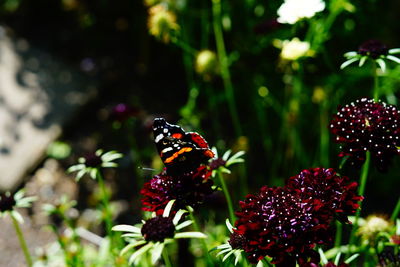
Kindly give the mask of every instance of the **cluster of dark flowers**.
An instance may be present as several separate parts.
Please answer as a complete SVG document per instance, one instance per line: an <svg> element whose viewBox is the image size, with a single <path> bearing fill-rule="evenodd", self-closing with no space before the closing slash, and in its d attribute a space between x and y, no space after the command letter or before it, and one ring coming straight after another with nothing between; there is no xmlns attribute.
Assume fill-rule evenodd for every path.
<svg viewBox="0 0 400 267"><path fill-rule="evenodd" d="M175 199L176 201L174 206L174 210L184 209L188 206L195 208L204 202L205 198L214 192L213 185L214 184L210 177L212 173L212 169L206 165L202 165L192 171L186 172L169 174L166 168L159 174L155 175L149 182L145 183L140 193L145 197L142 200L143 207L142 209L146 211L156 212L156 214L162 214L165 206L171 200Z"/></svg>
<svg viewBox="0 0 400 267"><path fill-rule="evenodd" d="M289 178L284 187L269 187L265 186L256 194L249 194L244 201L240 201L240 211L236 212L238 218L235 224L235 229L229 240L232 249L240 249L245 251L250 262L255 263L267 256L272 257L272 263L284 266L294 266L296 262L301 265L312 263L318 264L320 260L319 255L314 249L316 244L322 245L331 243L332 237L331 223L336 219L342 222L349 222L347 216L353 214L359 206L358 202L363 198L356 193L357 183L349 181L347 177L338 175L333 169L314 168L301 171L298 175Z"/></svg>
<svg viewBox="0 0 400 267"><path fill-rule="evenodd" d="M341 151L339 157L349 156L351 163L357 166L361 166L365 162L366 156L366 152L370 151L373 162L379 171L386 171L393 157L400 154L400 112L395 106L387 104L383 102L377 102L372 99L362 98L350 104L338 108L338 112L334 117L330 124L330 130L336 137L335 141L341 144Z"/></svg>

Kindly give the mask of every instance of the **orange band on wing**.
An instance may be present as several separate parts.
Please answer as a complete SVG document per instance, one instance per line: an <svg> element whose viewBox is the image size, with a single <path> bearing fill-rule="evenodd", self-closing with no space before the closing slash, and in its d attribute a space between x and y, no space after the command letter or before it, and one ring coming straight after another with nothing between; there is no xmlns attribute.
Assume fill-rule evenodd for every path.
<svg viewBox="0 0 400 267"><path fill-rule="evenodd" d="M216 155L210 150L206 150L204 153L204 155L210 158L212 158Z"/></svg>
<svg viewBox="0 0 400 267"><path fill-rule="evenodd" d="M172 137L178 139L180 139L184 136L180 133L175 133L171 135Z"/></svg>
<svg viewBox="0 0 400 267"><path fill-rule="evenodd" d="M165 163L169 163L171 162L181 154L186 153L184 152L189 152L193 149L189 147L185 147L176 152L171 156L167 158L164 162Z"/></svg>

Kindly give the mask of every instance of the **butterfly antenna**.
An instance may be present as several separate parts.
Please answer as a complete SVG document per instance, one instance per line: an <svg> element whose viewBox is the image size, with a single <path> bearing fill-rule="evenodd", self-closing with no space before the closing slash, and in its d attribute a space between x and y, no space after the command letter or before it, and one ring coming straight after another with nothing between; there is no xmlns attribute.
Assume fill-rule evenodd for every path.
<svg viewBox="0 0 400 267"><path fill-rule="evenodd" d="M139 166L138 169L140 169L146 171L150 171L155 172L156 170L156 169L144 167Z"/></svg>

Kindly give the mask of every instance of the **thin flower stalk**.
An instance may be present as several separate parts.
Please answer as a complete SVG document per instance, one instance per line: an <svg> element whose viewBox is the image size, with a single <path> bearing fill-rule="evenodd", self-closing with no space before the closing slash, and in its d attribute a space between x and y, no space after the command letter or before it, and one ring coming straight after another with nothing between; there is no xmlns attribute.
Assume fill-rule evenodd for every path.
<svg viewBox="0 0 400 267"><path fill-rule="evenodd" d="M242 136L242 130L236 106L235 99L234 90L231 79L231 76L228 64L228 58L226 52L221 23L222 23L221 11L222 7L221 4L221 0L212 0L213 22L214 33L218 55L219 60L221 69L221 74L223 81L225 89L225 93L228 103L229 109L236 135L237 136Z"/></svg>
<svg viewBox="0 0 400 267"><path fill-rule="evenodd" d="M32 267L33 265L33 263L31 255L28 248L24 237L20 227L19 224L18 220L13 213L11 213L11 217L15 231L19 240L20 245L25 257L26 263L28 267Z"/></svg>
<svg viewBox="0 0 400 267"><path fill-rule="evenodd" d="M400 212L400 196L395 207L390 218L393 222L394 221L397 219Z"/></svg>
<svg viewBox="0 0 400 267"><path fill-rule="evenodd" d="M109 195L105 186L103 177L100 171L98 171L97 174L97 178L98 182L101 192L101 200L103 205L104 217L104 221L106 226L106 230L107 236L108 236L112 239L114 235L113 231L111 230L112 228L112 214L110 209L109 200Z"/></svg>
<svg viewBox="0 0 400 267"><path fill-rule="evenodd" d="M235 221L236 219L235 214L234 216L234 211L230 194L227 187L221 170L218 170L217 173L218 173L217 175L221 185L222 189L223 192L227 202L230 219L231 221Z"/></svg>
<svg viewBox="0 0 400 267"><path fill-rule="evenodd" d="M371 154L368 150L366 153L366 158L363 166L361 171L360 184L359 190L358 193L360 196L364 196L367 180L369 171L371 156ZM350 235L349 244L349 252L351 252L352 245L353 245L355 240L355 236L358 226L358 220L360 216L362 205L362 201L361 201L357 204L359 204L359 209L356 211L351 233Z"/></svg>

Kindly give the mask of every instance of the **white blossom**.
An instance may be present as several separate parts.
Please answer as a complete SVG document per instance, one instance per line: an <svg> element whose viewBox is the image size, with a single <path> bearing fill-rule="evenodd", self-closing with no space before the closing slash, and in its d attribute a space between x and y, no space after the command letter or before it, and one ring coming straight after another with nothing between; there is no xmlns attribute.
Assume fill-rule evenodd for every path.
<svg viewBox="0 0 400 267"><path fill-rule="evenodd" d="M321 0L285 0L284 2L277 11L278 15L278 22L281 23L294 24L298 21L303 18L309 18L313 17L316 13L324 10L325 6L325 2Z"/></svg>

